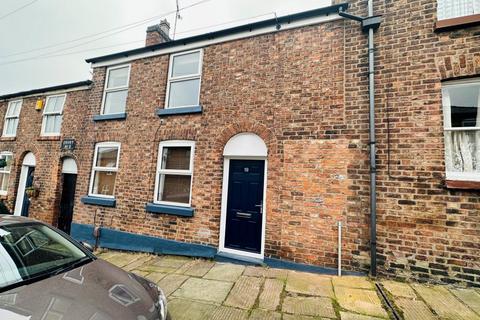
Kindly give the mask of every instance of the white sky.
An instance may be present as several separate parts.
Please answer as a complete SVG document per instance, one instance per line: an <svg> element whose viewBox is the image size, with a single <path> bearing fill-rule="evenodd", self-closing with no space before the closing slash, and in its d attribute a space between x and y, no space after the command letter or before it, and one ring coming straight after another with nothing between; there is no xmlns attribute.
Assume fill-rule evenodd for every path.
<svg viewBox="0 0 480 320"><path fill-rule="evenodd" d="M146 26L158 23L164 14L176 10L175 0L0 0L0 94L10 93L49 86L90 79L90 66L84 60L88 58L144 46ZM331 5L331 0L204 0L205 2L181 11L182 19L177 22L177 39L184 37L273 17L273 12L280 16ZM150 18L152 19L122 32L106 31ZM202 0L179 0L180 9ZM174 13L165 16L171 24L171 37L173 32ZM5 15L33 1L33 3L10 15ZM91 38L89 36L104 32ZM220 26L213 25L228 23ZM231 22L240 19L246 20Z"/></svg>

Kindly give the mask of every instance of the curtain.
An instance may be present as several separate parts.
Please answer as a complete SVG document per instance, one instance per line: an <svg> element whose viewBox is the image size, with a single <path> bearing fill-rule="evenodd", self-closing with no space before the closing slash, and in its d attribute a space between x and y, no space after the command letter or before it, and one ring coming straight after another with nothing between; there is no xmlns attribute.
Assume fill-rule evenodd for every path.
<svg viewBox="0 0 480 320"><path fill-rule="evenodd" d="M445 136L446 158L447 172L480 172L480 131L447 131Z"/></svg>

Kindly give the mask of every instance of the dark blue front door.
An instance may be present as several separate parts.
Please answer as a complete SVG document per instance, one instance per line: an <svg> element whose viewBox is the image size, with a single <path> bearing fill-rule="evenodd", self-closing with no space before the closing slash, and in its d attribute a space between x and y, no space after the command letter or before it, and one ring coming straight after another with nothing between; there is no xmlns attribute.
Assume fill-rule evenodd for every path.
<svg viewBox="0 0 480 320"><path fill-rule="evenodd" d="M262 160L230 160L229 178L225 238L225 247L255 253L261 253L262 225L262 213L264 181L264 172L265 162Z"/></svg>

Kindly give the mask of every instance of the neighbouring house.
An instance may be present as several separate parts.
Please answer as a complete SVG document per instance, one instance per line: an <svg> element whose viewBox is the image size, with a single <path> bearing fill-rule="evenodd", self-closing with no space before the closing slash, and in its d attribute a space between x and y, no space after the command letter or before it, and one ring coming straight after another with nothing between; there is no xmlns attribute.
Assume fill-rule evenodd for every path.
<svg viewBox="0 0 480 320"><path fill-rule="evenodd" d="M218 256L293 267L336 268L339 258L338 249L339 221L342 225L342 268L351 271L367 271L371 266L372 242L380 275L480 286L480 4L474 0L373 1L373 13L383 17L356 22L344 18L343 12L363 17L368 16L367 1L351 0L348 4L334 1L331 6L182 39L170 40L167 21L148 28L145 47L86 60L93 68L93 81L0 96L0 114L4 117L3 134L0 140L0 155L8 165L0 169L0 194L15 214L26 214L56 224L78 239L92 241L110 248L214 257ZM369 137L369 74L367 33L374 24L375 97L374 101L376 138ZM376 174L376 221L371 221L370 196L371 173ZM369 161L369 149L376 144L376 161Z"/></svg>

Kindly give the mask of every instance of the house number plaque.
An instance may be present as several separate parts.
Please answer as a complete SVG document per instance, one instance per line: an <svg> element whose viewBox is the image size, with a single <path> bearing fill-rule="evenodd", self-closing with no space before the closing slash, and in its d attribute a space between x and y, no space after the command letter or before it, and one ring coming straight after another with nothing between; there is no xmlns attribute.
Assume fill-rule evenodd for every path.
<svg viewBox="0 0 480 320"><path fill-rule="evenodd" d="M76 143L75 139L64 139L62 142L61 146L61 150L64 151L71 151L75 150L76 144Z"/></svg>

